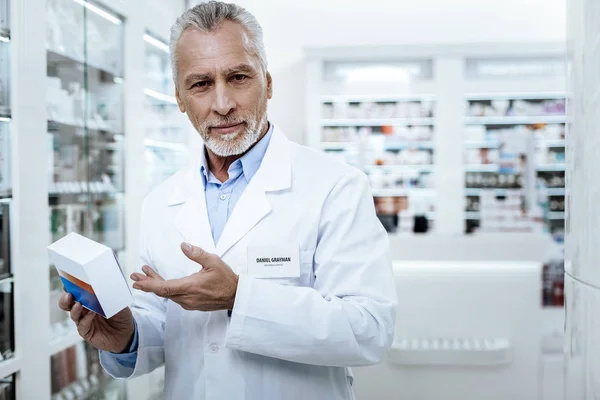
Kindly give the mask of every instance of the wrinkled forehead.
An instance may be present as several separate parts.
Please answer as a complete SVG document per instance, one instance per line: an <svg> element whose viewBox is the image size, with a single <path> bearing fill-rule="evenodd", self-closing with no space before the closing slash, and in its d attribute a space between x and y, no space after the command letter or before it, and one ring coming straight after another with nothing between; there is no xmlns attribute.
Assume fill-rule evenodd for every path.
<svg viewBox="0 0 600 400"><path fill-rule="evenodd" d="M242 26L230 21L225 21L212 31L207 32L191 27L184 31L178 41L175 49L177 62L177 74L181 79L185 79L185 75L192 73L217 73L229 70L238 64L247 64L259 71L260 65L259 58L252 45L251 38Z"/></svg>

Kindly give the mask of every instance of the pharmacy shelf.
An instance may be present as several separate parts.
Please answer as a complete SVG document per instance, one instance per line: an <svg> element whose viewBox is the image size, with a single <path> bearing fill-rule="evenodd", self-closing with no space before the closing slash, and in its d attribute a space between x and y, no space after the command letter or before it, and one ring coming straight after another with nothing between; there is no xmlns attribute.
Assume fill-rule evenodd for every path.
<svg viewBox="0 0 600 400"><path fill-rule="evenodd" d="M106 74L116 83L120 82L121 79L119 74L108 67L92 63L87 62L76 57L67 55L57 50L53 49L47 49L47 61L49 65L66 65L70 64L80 66Z"/></svg>
<svg viewBox="0 0 600 400"><path fill-rule="evenodd" d="M17 372L21 369L21 360L18 358L11 358L11 359L0 361L0 379L11 375Z"/></svg>
<svg viewBox="0 0 600 400"><path fill-rule="evenodd" d="M165 131L178 130L180 131L186 129L186 126L182 125L157 125L155 126L149 126L144 129L148 132L160 132Z"/></svg>
<svg viewBox="0 0 600 400"><path fill-rule="evenodd" d="M466 100L471 101L501 100L560 100L566 98L566 93L562 92L509 92L505 93L497 92L491 92L489 93L470 93L465 96Z"/></svg>
<svg viewBox="0 0 600 400"><path fill-rule="evenodd" d="M327 95L321 96L321 103L346 103L377 102L407 102L430 101L435 100L435 95L431 94L421 94L397 95L391 94L393 95Z"/></svg>
<svg viewBox="0 0 600 400"><path fill-rule="evenodd" d="M86 126L83 124L78 122L55 119L50 119L52 120L48 120L48 131L51 132L60 131L62 126L63 127L71 129L86 129L89 131L107 132L116 135L122 135L122 132L117 132L112 129L104 127L99 127L95 125L90 125Z"/></svg>
<svg viewBox="0 0 600 400"><path fill-rule="evenodd" d="M565 212L548 212L546 216L548 220L563 220L567 217L566 216Z"/></svg>
<svg viewBox="0 0 600 400"><path fill-rule="evenodd" d="M536 170L539 172L550 172L561 171L565 171L566 167L566 164L558 163L556 164L544 164L536 166Z"/></svg>
<svg viewBox="0 0 600 400"><path fill-rule="evenodd" d="M162 141L150 139L144 139L144 143L146 147L161 149L168 150L183 152L187 152L189 148L185 144L174 142Z"/></svg>
<svg viewBox="0 0 600 400"><path fill-rule="evenodd" d="M56 354L79 343L83 340L75 328L74 330L58 337L53 338L53 339L49 344L49 357Z"/></svg>
<svg viewBox="0 0 600 400"><path fill-rule="evenodd" d="M465 147L468 148L476 149L485 148L497 148L501 145L499 141L494 141L490 140L488 141L466 141L465 143Z"/></svg>
<svg viewBox="0 0 600 400"><path fill-rule="evenodd" d="M466 165L465 166L465 171L468 172L499 172L499 165L497 164L468 164Z"/></svg>
<svg viewBox="0 0 600 400"><path fill-rule="evenodd" d="M543 189L538 189L543 193L544 193L548 196L564 196L566 195L566 191L565 188L541 188Z"/></svg>
<svg viewBox="0 0 600 400"><path fill-rule="evenodd" d="M14 278L11 276L8 277L0 279L0 285L11 283L15 282L14 281Z"/></svg>
<svg viewBox="0 0 600 400"><path fill-rule="evenodd" d="M521 125L540 124L544 123L551 124L562 124L566 123L566 117L557 115L556 116L551 115L547 116L533 116L529 117L525 116L524 117L514 116L501 116L479 117L465 117L465 124L470 125Z"/></svg>
<svg viewBox="0 0 600 400"><path fill-rule="evenodd" d="M477 220L480 219L480 213L478 212L471 212L467 211L466 213L465 211L465 219L473 220Z"/></svg>
<svg viewBox="0 0 600 400"><path fill-rule="evenodd" d="M108 380L96 377L96 384L91 384L88 376L88 378L72 383L71 385L65 388L59 393L52 396L51 400L60 400L67 399L80 400L114 398L107 396L107 392L119 390L119 387L125 384L123 380Z"/></svg>
<svg viewBox="0 0 600 400"><path fill-rule="evenodd" d="M62 205L62 206L66 205L85 204L91 200L96 201L112 199L118 199L123 198L125 192L109 191L105 191L103 192L90 192L68 193L64 192L60 193L54 192L48 194L48 199L56 199L56 206Z"/></svg>
<svg viewBox="0 0 600 400"><path fill-rule="evenodd" d="M378 119L372 119L347 118L343 119L322 119L320 122L321 126L326 127L369 127L392 126L408 126L412 125L427 126L432 126L436 123L434 118L400 118Z"/></svg>
<svg viewBox="0 0 600 400"><path fill-rule="evenodd" d="M385 143L384 148L391 151L396 150L412 149L429 150L433 150L435 146L433 141L394 141L390 141Z"/></svg>
<svg viewBox="0 0 600 400"><path fill-rule="evenodd" d="M357 147L357 142L321 142L320 145L321 149L326 150L346 150Z"/></svg>
<svg viewBox="0 0 600 400"><path fill-rule="evenodd" d="M392 151L396 150L413 149L429 150L433 150L435 146L433 141L398 141L388 140L384 145L384 149ZM358 142L321 142L320 145L321 149L326 150L344 150L353 149L358 147Z"/></svg>
<svg viewBox="0 0 600 400"><path fill-rule="evenodd" d="M82 194L99 195L115 196L123 192L120 192L114 188L107 188L103 182L90 182L94 185L91 185L86 188L83 183L73 182L59 182L52 184L51 189L48 194L49 197L55 197L65 195L78 195Z"/></svg>
<svg viewBox="0 0 600 400"><path fill-rule="evenodd" d="M373 189L373 197L393 197L397 196L420 197L431 197L435 196L435 190L431 189L423 188L388 188L384 189Z"/></svg>
<svg viewBox="0 0 600 400"><path fill-rule="evenodd" d="M173 105L177 105L178 103L176 99L176 97L147 88L144 89L144 94L149 97L162 103L170 104Z"/></svg>
<svg viewBox="0 0 600 400"><path fill-rule="evenodd" d="M433 165L429 164L422 165L368 165L363 168L368 173L377 171L391 173L404 173L411 172L428 173L433 172Z"/></svg>
<svg viewBox="0 0 600 400"><path fill-rule="evenodd" d="M486 189L478 188L468 188L464 190L466 196L480 196L484 192L489 192L494 191L496 196L504 196L516 192L523 192L523 189L517 188L484 188Z"/></svg>
<svg viewBox="0 0 600 400"><path fill-rule="evenodd" d="M544 139L540 139L535 142L540 146L544 146L552 148L561 148L566 147L566 141L563 139L556 140Z"/></svg>

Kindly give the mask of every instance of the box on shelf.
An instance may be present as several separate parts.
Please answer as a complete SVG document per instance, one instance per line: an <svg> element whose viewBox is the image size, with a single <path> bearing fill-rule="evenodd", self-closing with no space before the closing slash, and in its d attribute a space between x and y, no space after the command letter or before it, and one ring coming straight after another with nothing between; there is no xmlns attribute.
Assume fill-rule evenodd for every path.
<svg viewBox="0 0 600 400"><path fill-rule="evenodd" d="M321 104L321 117L327 119L336 118L428 118L433 117L434 113L434 102L430 101L389 101L373 102L368 101L364 102L340 102L332 103L326 102Z"/></svg>
<svg viewBox="0 0 600 400"><path fill-rule="evenodd" d="M133 302L133 297L117 259L112 249L89 239L76 233L71 233L48 247L50 260L54 264L66 290L74 296L75 300L81 303L86 308L99 314L106 318L110 318Z"/></svg>
<svg viewBox="0 0 600 400"><path fill-rule="evenodd" d="M468 116L478 117L501 116L540 116L565 115L565 101L561 99L531 100L519 100L498 99L494 100L467 101Z"/></svg>

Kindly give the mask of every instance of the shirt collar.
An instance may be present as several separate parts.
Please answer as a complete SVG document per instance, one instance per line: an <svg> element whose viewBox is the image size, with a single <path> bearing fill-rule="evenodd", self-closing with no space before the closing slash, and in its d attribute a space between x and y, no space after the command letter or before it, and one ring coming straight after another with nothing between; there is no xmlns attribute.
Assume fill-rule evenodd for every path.
<svg viewBox="0 0 600 400"><path fill-rule="evenodd" d="M269 129L263 138L258 142L245 154L239 159L242 167L242 172L247 182L249 182L258 170L265 155L273 133L274 128L273 124L269 123ZM208 167L208 162L206 154L206 149L203 147L201 154L201 168L200 166L205 188L210 176L212 174ZM235 163L233 163L230 168L234 167Z"/></svg>

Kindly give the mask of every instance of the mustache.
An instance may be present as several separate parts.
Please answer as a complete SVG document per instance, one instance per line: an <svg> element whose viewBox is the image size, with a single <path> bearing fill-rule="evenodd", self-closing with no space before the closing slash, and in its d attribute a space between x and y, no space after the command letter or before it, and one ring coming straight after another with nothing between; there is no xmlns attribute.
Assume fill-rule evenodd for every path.
<svg viewBox="0 0 600 400"><path fill-rule="evenodd" d="M222 126L235 125L243 123L246 123L246 120L242 118L235 116L228 117L230 116L226 117L220 118L218 120L214 120L208 121L203 124L204 128L208 129L209 128Z"/></svg>

